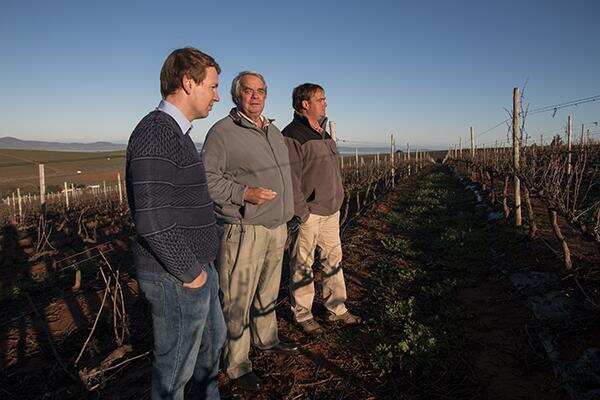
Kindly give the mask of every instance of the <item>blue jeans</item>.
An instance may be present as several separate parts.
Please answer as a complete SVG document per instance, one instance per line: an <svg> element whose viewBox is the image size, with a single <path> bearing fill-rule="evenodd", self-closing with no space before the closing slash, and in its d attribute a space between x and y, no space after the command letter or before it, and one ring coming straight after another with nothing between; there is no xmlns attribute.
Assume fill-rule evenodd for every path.
<svg viewBox="0 0 600 400"><path fill-rule="evenodd" d="M176 400L183 399L185 385L192 376L198 386L198 394L204 399L220 399L217 376L219 367L220 352L226 337L226 329L219 299L218 275L212 264L206 268L208 275L206 283L201 287L196 289L184 288L181 282L167 273L152 273L138 270L137 277L142 291L151 306L154 343L153 349L154 353L152 383L152 399L163 399Z"/></svg>

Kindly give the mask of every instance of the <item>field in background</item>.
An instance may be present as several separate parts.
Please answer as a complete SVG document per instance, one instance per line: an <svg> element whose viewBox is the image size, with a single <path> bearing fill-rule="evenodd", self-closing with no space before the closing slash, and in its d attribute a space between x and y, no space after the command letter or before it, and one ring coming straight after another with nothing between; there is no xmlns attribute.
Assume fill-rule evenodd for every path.
<svg viewBox="0 0 600 400"><path fill-rule="evenodd" d="M38 164L45 164L46 189L48 193L61 191L65 182L79 186L83 186L100 184L104 181L108 184L117 181L117 172L121 173L122 180L124 179L125 151L99 152L71 152L28 150L0 149L0 199L10 195L20 188L23 195L39 193ZM375 155L365 153L359 147L359 157L363 157L364 161L374 160ZM436 151L428 153L434 158L443 158L447 151ZM342 154L348 161L349 166L355 161L355 154ZM381 151L382 160L389 155Z"/></svg>
<svg viewBox="0 0 600 400"><path fill-rule="evenodd" d="M42 163L45 165L46 185L48 192L59 191L65 182L77 185L85 185L100 184L103 180L107 182L116 181L117 171L124 177L125 151L101 152L70 152L27 150L0 149L0 197L5 197L20 188L22 194L35 194L39 193L38 180L38 164Z"/></svg>

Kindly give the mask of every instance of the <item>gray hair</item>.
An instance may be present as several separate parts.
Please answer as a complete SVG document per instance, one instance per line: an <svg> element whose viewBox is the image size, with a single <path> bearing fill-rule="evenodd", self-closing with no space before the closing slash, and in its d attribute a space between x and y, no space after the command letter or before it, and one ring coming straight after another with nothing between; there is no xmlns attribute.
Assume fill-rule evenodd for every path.
<svg viewBox="0 0 600 400"><path fill-rule="evenodd" d="M242 78L249 75L254 76L260 79L264 85L265 93L267 92L267 86L266 82L264 78L260 73L252 71L242 71L233 79L230 91L233 103L237 106L240 106L242 87L241 82Z"/></svg>

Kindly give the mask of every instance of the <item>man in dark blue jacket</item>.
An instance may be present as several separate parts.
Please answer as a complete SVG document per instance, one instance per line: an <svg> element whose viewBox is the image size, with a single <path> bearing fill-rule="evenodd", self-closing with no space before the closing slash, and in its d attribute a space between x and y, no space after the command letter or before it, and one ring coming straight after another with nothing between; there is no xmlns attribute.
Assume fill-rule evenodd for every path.
<svg viewBox="0 0 600 400"><path fill-rule="evenodd" d="M184 48L173 51L166 59L160 74L162 100L157 109L145 116L134 129L129 141L126 158L127 193L131 214L134 219L137 236L133 247L134 259L140 288L151 305L154 340L154 355L152 385L152 399L182 399L185 385L193 375L200 387L204 399L219 399L217 376L220 353L226 334L225 326L218 295L218 277L213 264L218 250L219 232L215 219L213 203L208 193L203 163L189 134L192 128L191 121L208 116L214 102L219 101L218 89L218 75L221 69L212 57L194 48Z"/></svg>

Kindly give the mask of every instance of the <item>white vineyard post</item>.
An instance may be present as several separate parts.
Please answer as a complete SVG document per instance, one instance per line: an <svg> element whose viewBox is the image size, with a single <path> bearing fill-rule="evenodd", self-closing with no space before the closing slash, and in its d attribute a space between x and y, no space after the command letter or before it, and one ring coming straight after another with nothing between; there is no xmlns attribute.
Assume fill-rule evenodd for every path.
<svg viewBox="0 0 600 400"><path fill-rule="evenodd" d="M410 163L411 159L410 148L410 144L411 143L407 142L407 154L408 170L408 175L412 174L411 173L411 167Z"/></svg>
<svg viewBox="0 0 600 400"><path fill-rule="evenodd" d="M23 221L22 220L22 199L20 191L20 188L17 188L18 209L19 217L19 222Z"/></svg>
<svg viewBox="0 0 600 400"><path fill-rule="evenodd" d="M472 127L470 127L470 132L471 150L471 159L474 160L475 158L475 143L474 132L474 128Z"/></svg>
<svg viewBox="0 0 600 400"><path fill-rule="evenodd" d="M332 139L335 141L337 140L336 135L336 124L334 121L330 121L329 124L329 128L330 132L329 132Z"/></svg>
<svg viewBox="0 0 600 400"><path fill-rule="evenodd" d="M572 119L571 115L568 115L567 127L568 143L568 160L567 171L567 175L570 176L572 172Z"/></svg>
<svg viewBox="0 0 600 400"><path fill-rule="evenodd" d="M68 210L69 207L69 203L68 186L66 180L64 183L64 191L66 206Z"/></svg>
<svg viewBox="0 0 600 400"><path fill-rule="evenodd" d="M329 132L332 139L336 144L336 148L338 143L337 141L336 124L334 121L329 121ZM339 149L338 152L341 162L341 169L343 172L343 155L339 153ZM121 193L119 196L120 196L121 199ZM119 201L122 202L122 199ZM118 190L121 191L121 189Z"/></svg>
<svg viewBox="0 0 600 400"><path fill-rule="evenodd" d="M119 203L122 204L123 200L122 191L122 186L120 172L117 172L118 186Z"/></svg>
<svg viewBox="0 0 600 400"><path fill-rule="evenodd" d="M392 180L392 188L396 187L395 186L395 175L394 156L395 156L394 151L394 135L392 132L390 135L390 161Z"/></svg>
<svg viewBox="0 0 600 400"><path fill-rule="evenodd" d="M40 203L41 206L45 206L44 205L46 201L45 197L46 193L45 176L44 164L38 164L39 180Z"/></svg>
<svg viewBox="0 0 600 400"><path fill-rule="evenodd" d="M519 88L517 87L513 89L513 162L513 166L515 171L514 176L515 215L515 225L518 227L522 225L521 195L520 190L520 180L517 174L520 167L520 141L521 137L520 126L520 99Z"/></svg>
<svg viewBox="0 0 600 400"><path fill-rule="evenodd" d="M17 214L16 207L15 193L14 192L10 195L12 196L11 211L11 217L13 222L16 222L17 217L16 214Z"/></svg>

